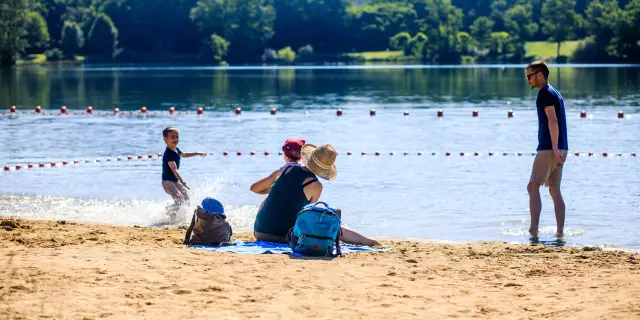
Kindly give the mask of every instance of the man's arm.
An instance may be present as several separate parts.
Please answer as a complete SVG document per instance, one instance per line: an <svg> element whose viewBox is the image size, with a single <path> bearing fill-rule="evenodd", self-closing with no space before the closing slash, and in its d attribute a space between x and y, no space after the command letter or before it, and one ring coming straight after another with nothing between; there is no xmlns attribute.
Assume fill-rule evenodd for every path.
<svg viewBox="0 0 640 320"><path fill-rule="evenodd" d="M559 153L558 145L559 135L559 129L557 117L554 106L545 106L544 110L548 119L548 123L551 140L552 146L553 151L557 161L561 164L564 162L562 158Z"/></svg>
<svg viewBox="0 0 640 320"><path fill-rule="evenodd" d="M187 158L197 156L202 156L202 157L206 156L206 153L198 152L184 152L180 154L181 158Z"/></svg>
<svg viewBox="0 0 640 320"><path fill-rule="evenodd" d="M188 189L189 189L187 185L183 180L180 175L177 168L175 161L169 161L168 164L170 168L180 183Z"/></svg>

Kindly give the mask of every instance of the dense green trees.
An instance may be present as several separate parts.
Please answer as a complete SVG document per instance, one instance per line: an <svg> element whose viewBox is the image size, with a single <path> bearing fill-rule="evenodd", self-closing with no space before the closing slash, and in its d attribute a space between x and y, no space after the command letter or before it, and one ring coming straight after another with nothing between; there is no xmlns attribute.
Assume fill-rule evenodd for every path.
<svg viewBox="0 0 640 320"><path fill-rule="evenodd" d="M0 66L9 66L15 64L19 54L23 53L25 49L29 46L27 28L29 21L28 15L29 9L27 0L4 0L0 5Z"/></svg>
<svg viewBox="0 0 640 320"><path fill-rule="evenodd" d="M85 55L96 60L145 61L172 61L177 60L221 63L225 61L240 63L314 61L339 58L343 52L402 50L405 54L428 63L454 63L462 61L465 56L480 62L487 61L521 62L526 59L526 43L530 41L556 41L558 57L562 41L585 39L573 58L578 61L640 61L640 0L493 0L477 1L455 0L150 0L4 0L0 6L0 65L12 65L23 54L44 53L53 59Z"/></svg>
<svg viewBox="0 0 640 320"><path fill-rule="evenodd" d="M581 27L582 21L581 16L574 11L576 4L576 0L546 0L543 5L542 10L542 32L549 36L549 40L557 42L557 56L560 56L560 50L561 42L575 38L575 30Z"/></svg>

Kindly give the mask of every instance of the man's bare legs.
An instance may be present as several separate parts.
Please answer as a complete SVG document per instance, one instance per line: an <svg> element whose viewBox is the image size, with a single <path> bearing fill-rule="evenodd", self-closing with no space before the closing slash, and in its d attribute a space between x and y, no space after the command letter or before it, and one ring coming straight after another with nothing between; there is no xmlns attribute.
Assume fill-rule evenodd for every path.
<svg viewBox="0 0 640 320"><path fill-rule="evenodd" d="M554 207L556 218L557 226L556 237L561 238L564 236L565 211L565 204L559 187L553 186L549 186L549 191L554 203Z"/></svg>
<svg viewBox="0 0 640 320"><path fill-rule="evenodd" d="M529 200L531 220L529 231L532 239L538 239L539 222L541 211L541 198L539 190L540 189L540 185L534 182L529 182L527 188L529 195Z"/></svg>

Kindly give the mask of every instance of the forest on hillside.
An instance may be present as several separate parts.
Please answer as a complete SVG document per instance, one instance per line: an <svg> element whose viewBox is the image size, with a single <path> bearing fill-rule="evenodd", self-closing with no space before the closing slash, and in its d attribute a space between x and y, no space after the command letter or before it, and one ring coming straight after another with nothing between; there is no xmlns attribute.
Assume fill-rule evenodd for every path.
<svg viewBox="0 0 640 320"><path fill-rule="evenodd" d="M147 62L170 61L198 61L204 63L300 63L332 60L344 53L393 50L403 52L403 56L427 63L493 62L521 62L526 60L526 43L532 41L551 41L557 43L557 55L560 56L560 43L569 40L582 40L571 57L558 57L558 61L601 62L640 62L640 0L323 0L2 0L0 7L0 65L8 67L27 55L44 54L49 61L73 59L78 56L88 57L90 61L124 61Z"/></svg>

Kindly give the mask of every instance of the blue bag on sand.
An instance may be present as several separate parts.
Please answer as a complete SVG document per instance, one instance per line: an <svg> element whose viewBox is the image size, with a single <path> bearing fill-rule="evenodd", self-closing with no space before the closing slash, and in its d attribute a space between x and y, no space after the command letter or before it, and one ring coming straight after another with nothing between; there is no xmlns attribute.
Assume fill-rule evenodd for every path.
<svg viewBox="0 0 640 320"><path fill-rule="evenodd" d="M341 229L341 218L336 211L323 202L317 202L305 206L298 214L294 226L288 233L287 238L291 247L292 251L305 255L312 256L336 256L341 255L339 242L339 238ZM335 246L336 254L332 253ZM325 207L317 206L321 204Z"/></svg>

